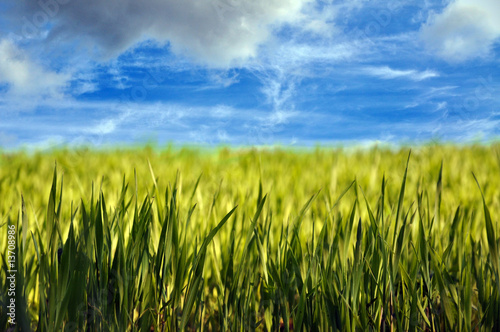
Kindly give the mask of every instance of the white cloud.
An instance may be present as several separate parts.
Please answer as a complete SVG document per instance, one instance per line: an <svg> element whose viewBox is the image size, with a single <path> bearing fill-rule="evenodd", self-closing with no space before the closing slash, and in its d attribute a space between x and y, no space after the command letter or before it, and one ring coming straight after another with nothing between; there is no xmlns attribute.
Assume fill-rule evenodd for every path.
<svg viewBox="0 0 500 332"><path fill-rule="evenodd" d="M431 13L427 21L421 28L421 36L428 48L432 50L445 59L451 61L461 61L480 56L486 56L490 51L493 44L497 41L500 36L500 2L497 0L456 0L449 3L442 13Z"/></svg>
<svg viewBox="0 0 500 332"><path fill-rule="evenodd" d="M217 105L210 109L210 116L214 118L217 118L222 119L231 117L231 115L233 115L234 110L230 107L226 105L222 104L221 105Z"/></svg>
<svg viewBox="0 0 500 332"><path fill-rule="evenodd" d="M41 33L50 28L46 38L58 43L62 40L81 40L100 47L105 57L114 57L139 42L152 38L162 42L168 42L177 53L192 55L202 62L213 65L225 67L233 61L245 60L256 55L258 45L266 40L273 25L294 21L299 18L302 6L311 0L256 0L252 1L238 0L150 0L138 1L134 0L108 1L94 0L65 2L59 5L55 0L18 2L18 0L10 0L14 14L20 19L12 24L18 24L23 17L27 18L17 34L30 30L26 26L31 26L31 30L38 31L39 39ZM44 10L39 3L55 3L52 9ZM48 24L38 24L44 22L40 18L45 13Z"/></svg>
<svg viewBox="0 0 500 332"><path fill-rule="evenodd" d="M19 96L20 95L55 96L61 94L63 89L65 88L70 76L66 74L62 74L47 70L30 60L25 53L9 40L4 39L0 41L0 83L8 84L9 93Z"/></svg>
<svg viewBox="0 0 500 332"><path fill-rule="evenodd" d="M100 134L104 135L109 134L115 131L119 123L123 121L121 118L117 118L119 119L108 119L104 120L96 125L97 126L88 129L88 133L93 134Z"/></svg>
<svg viewBox="0 0 500 332"><path fill-rule="evenodd" d="M430 70L421 71L413 70L399 70L393 69L387 66L380 67L366 67L363 72L366 74L384 79L388 79L405 78L410 79L415 81L419 81L440 76L437 72Z"/></svg>
<svg viewBox="0 0 500 332"><path fill-rule="evenodd" d="M271 113L269 117L265 119L265 123L269 125L274 126L288 123L292 118L300 116L300 112L296 111L287 111L279 110L272 113Z"/></svg>
<svg viewBox="0 0 500 332"><path fill-rule="evenodd" d="M439 102L436 107L435 111L439 111L447 108L448 107L448 103L445 101L441 102Z"/></svg>

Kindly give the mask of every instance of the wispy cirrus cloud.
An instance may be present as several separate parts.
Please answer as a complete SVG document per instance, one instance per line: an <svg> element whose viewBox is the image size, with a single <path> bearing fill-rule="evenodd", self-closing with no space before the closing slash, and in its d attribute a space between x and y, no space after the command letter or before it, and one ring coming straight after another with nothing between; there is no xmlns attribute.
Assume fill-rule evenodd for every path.
<svg viewBox="0 0 500 332"><path fill-rule="evenodd" d="M408 70L403 70L393 69L388 66L378 66L380 67L371 66L363 69L363 73L383 79L393 79L404 78L409 79L414 81L418 81L441 76L436 71L430 70L420 71L412 69Z"/></svg>

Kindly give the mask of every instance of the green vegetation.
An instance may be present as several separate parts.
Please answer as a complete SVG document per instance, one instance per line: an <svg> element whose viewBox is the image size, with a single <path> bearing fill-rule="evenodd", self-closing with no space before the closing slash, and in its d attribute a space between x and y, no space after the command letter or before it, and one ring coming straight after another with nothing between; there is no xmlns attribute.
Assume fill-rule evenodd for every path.
<svg viewBox="0 0 500 332"><path fill-rule="evenodd" d="M298 152L279 150L220 150L208 152L186 149L155 152L146 148L120 151L65 150L31 154L22 153L2 154L0 164L0 250L2 254L0 274L0 330L7 330L7 226L17 225L16 319L18 329L44 331L174 331L178 330L341 331L413 331L430 330L483 331L500 330L500 276L498 217L500 213L500 146L478 146L460 147L440 145L396 151L378 148L367 150L320 149Z"/></svg>

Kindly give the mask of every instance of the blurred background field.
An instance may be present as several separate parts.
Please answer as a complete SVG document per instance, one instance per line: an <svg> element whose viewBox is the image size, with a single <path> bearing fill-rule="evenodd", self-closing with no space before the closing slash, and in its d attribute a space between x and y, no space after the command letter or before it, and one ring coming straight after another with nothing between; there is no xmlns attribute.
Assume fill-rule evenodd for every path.
<svg viewBox="0 0 500 332"><path fill-rule="evenodd" d="M35 330L68 329L73 325L98 330L109 328L172 330L180 328L231 329L322 329L357 330L400 327L406 330L424 328L472 330L494 328L498 310L498 256L490 253L495 247L500 211L500 145L462 146L430 145L411 150L405 181L404 176L410 150L379 147L367 149L319 148L310 150L256 149L135 148L106 150L68 149L31 153L25 152L3 153L0 160L0 229L5 230L7 223L18 223L19 243L23 243L24 280L26 321ZM81 301L88 307L99 307L100 317L83 317L43 300L53 296L63 302L66 292L51 293L50 288L80 284L85 280L55 272L58 264L76 264L70 261L56 263L55 251L63 247L81 254L98 267L88 264L83 274L88 278L80 293ZM124 253L123 273L131 273L140 279L128 285L130 294L124 305L124 287L119 278L115 290L107 290L109 301L104 304L92 298L93 290L102 287L102 269L113 272L121 249ZM204 250L202 243L228 212L238 207ZM487 233L482 196L473 173L482 189L494 228ZM148 258L133 255L133 247L140 242ZM191 308L188 293L199 286L200 294ZM137 222L144 226L145 238L135 238ZM91 219L88 230L82 223L84 208ZM227 279L228 270L240 271L239 278ZM192 283L199 271L203 287ZM201 271L196 269L197 258L206 263ZM160 248L165 243L169 251L170 258ZM178 223L175 231L163 225ZM37 238L41 252L40 258L36 253ZM476 285L482 278L488 278L484 285ZM301 210L312 197L311 203L301 214ZM6 241L0 247L2 253L6 252ZM51 205L56 217L48 216ZM45 234L56 228L58 235ZM161 236L173 232L168 241ZM292 263L282 259L293 255ZM5 266L0 273L4 283ZM289 280L286 288L281 277ZM55 168L57 186L53 186ZM440 278L432 277L440 270ZM181 288L172 291L172 284Z"/></svg>
<svg viewBox="0 0 500 332"><path fill-rule="evenodd" d="M111 207L119 197L123 179L135 190L134 171L137 175L137 188L139 197L144 197L153 184L149 162L158 180L158 184L163 190L174 181L178 171L180 184L179 201L186 204L190 202L181 198L190 195L197 180L201 176L194 202L198 204L199 212L209 208L214 194L220 186L219 201L228 205L237 204L243 207L254 207L260 180L265 193L269 193L269 205L278 220L285 220L303 204L314 193L321 190L317 206L321 210L325 198L331 202L355 179L371 202L376 203L383 176L388 182L388 199L393 202L397 197L410 148L391 149L382 147L370 149L341 148L308 150L264 149L236 149L224 148L208 150L192 148L156 150L151 148L140 148L97 151L84 149L76 150L67 149L34 153L4 153L0 161L0 189L2 194L1 215L5 216L9 210L16 211L19 207L21 193L37 213L43 213L48 197L55 164L64 180L64 214L69 217L70 202L77 204L82 197L85 201L90 198L93 184L95 194L102 188ZM446 214L451 214L458 205L477 207L481 202L481 196L473 177L472 171L479 180L490 208L496 211L500 208L498 181L500 177L500 146L444 146L437 145L412 149L408 172L407 201L412 202L418 188L425 189L433 202L441 161L443 165L442 211Z"/></svg>

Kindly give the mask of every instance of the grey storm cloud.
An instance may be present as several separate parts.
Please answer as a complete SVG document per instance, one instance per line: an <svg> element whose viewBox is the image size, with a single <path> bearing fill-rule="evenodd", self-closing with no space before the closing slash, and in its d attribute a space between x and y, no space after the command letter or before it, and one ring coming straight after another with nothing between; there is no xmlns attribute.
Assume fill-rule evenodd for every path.
<svg viewBox="0 0 500 332"><path fill-rule="evenodd" d="M300 17L301 7L310 0L211 0L207 1L191 0L104 0L47 0L31 1L7 0L6 4L12 26L18 26L16 34L26 38L39 38L56 43L78 41L88 43L92 47L97 46L105 57L112 57L117 55L141 41L151 39L170 44L174 52L192 56L205 63L218 66L226 66L232 61L244 60L256 55L258 46L266 40L273 26L296 20Z"/></svg>

